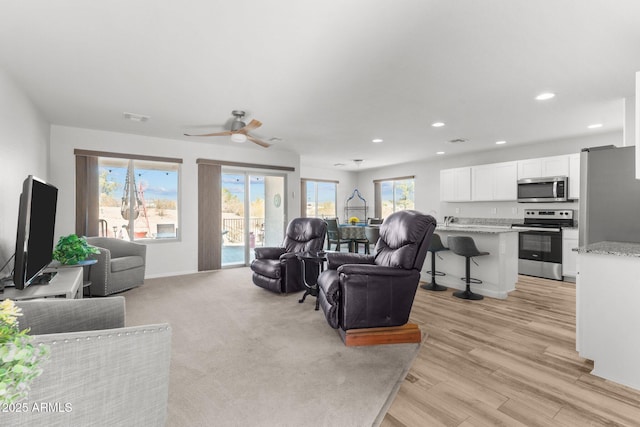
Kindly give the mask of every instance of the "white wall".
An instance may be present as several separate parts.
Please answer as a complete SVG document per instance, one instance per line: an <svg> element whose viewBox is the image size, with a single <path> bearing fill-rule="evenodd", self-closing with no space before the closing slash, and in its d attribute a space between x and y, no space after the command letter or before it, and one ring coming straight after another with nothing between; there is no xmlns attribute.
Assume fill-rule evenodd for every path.
<svg viewBox="0 0 640 427"><path fill-rule="evenodd" d="M523 218L523 208L532 206L512 202L480 202L456 203L440 202L439 187L439 173L441 169L469 166L524 159L575 153L580 152L582 148L613 144L619 146L623 141L622 130L613 132L509 147L499 146L492 150L449 157L445 156L410 163L363 171L358 174L358 186L364 197L373 202L374 191L373 180L415 175L415 205L417 210L430 214L440 221L447 215L462 217L495 218ZM578 209L578 203L535 204L535 208L556 208ZM497 213L493 213L493 208L497 208Z"/></svg>
<svg viewBox="0 0 640 427"><path fill-rule="evenodd" d="M340 221L344 221L344 209L346 201L357 187L357 172L344 171L320 168L308 165L301 165L301 178L309 179L328 180L338 181L337 190L337 215ZM373 216L373 198L366 200L371 206L369 212L369 216ZM299 192L299 187L297 191Z"/></svg>
<svg viewBox="0 0 640 427"><path fill-rule="evenodd" d="M190 141L165 139L136 135L68 127L53 125L51 129L51 162L50 181L59 187L58 218L56 229L56 236L73 233L75 229L75 164L74 149L82 149L181 158L183 159L180 187L180 212L181 242L150 242L147 248L147 277L153 277L189 273L197 271L197 171L196 159L201 158L294 167L296 172L288 173L287 210L288 218L293 218L299 215L299 187L300 173L299 156L294 153L272 149L266 150L259 147L248 148Z"/></svg>
<svg viewBox="0 0 640 427"><path fill-rule="evenodd" d="M49 124L23 91L12 80L9 75L0 68L0 250L0 268L14 252L19 198L22 188L22 182L30 174L48 181ZM0 272L0 277L9 274L11 267L7 267L6 271Z"/></svg>

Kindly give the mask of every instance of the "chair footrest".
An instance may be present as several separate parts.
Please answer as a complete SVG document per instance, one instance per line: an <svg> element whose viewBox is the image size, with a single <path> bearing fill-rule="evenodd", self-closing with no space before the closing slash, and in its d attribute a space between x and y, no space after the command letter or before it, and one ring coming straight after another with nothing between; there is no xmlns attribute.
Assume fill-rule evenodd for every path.
<svg viewBox="0 0 640 427"><path fill-rule="evenodd" d="M426 273L430 275L440 276L444 276L447 275L443 272L437 271L435 271L435 273L430 270L426 272Z"/></svg>
<svg viewBox="0 0 640 427"><path fill-rule="evenodd" d="M482 280L474 278L469 278L469 283L476 284L481 284L483 283ZM459 279L466 282L467 278L465 277L463 277Z"/></svg>

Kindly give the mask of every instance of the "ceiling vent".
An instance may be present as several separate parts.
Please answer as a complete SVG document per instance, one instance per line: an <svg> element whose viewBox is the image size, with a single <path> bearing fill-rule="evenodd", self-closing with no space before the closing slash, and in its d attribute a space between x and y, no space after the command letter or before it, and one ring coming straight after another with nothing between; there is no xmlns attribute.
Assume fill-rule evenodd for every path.
<svg viewBox="0 0 640 427"><path fill-rule="evenodd" d="M463 143L467 142L467 139L461 138L457 138L455 139L449 140L448 142L452 144L456 144Z"/></svg>
<svg viewBox="0 0 640 427"><path fill-rule="evenodd" d="M149 120L151 116L147 116L139 114L124 112L123 115L124 118L135 122L145 122Z"/></svg>

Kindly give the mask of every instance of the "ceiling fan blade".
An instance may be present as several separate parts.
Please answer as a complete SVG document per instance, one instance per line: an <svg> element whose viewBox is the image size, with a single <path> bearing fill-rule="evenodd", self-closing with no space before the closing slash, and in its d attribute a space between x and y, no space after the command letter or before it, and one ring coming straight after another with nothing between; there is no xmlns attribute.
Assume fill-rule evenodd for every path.
<svg viewBox="0 0 640 427"><path fill-rule="evenodd" d="M237 131L238 132L246 134L246 133L258 128L263 124L259 121L254 119L252 119L250 123Z"/></svg>
<svg viewBox="0 0 640 427"><path fill-rule="evenodd" d="M259 145L265 148L267 148L271 146L272 145L261 140L251 136L247 135L247 139L254 143Z"/></svg>
<svg viewBox="0 0 640 427"><path fill-rule="evenodd" d="M223 131L225 132L221 132L206 134L201 134L197 135L193 134L183 134L186 136L198 136L202 137L217 136L225 136L232 135L232 132L230 131Z"/></svg>

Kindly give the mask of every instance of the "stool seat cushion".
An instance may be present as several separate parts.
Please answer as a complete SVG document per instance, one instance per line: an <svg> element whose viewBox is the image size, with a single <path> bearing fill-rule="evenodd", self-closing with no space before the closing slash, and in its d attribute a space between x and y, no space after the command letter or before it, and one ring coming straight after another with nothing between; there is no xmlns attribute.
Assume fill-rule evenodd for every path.
<svg viewBox="0 0 640 427"><path fill-rule="evenodd" d="M456 254L461 256L468 257L474 257L488 255L491 253L487 252L483 252L478 250L472 237L464 236L448 236L448 245L450 250Z"/></svg>
<svg viewBox="0 0 640 427"><path fill-rule="evenodd" d="M446 251L450 249L444 246L440 237L438 234L433 234L431 241L429 245L428 251L433 252Z"/></svg>

